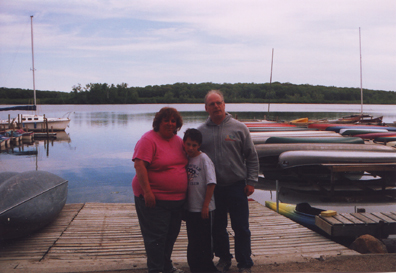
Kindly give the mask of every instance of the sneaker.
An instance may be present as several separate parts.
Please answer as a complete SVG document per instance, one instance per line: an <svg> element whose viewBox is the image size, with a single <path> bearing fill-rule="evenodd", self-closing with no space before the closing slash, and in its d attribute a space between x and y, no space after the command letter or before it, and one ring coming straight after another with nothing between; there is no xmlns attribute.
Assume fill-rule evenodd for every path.
<svg viewBox="0 0 396 273"><path fill-rule="evenodd" d="M251 273L251 268L239 268L239 272L242 273Z"/></svg>
<svg viewBox="0 0 396 273"><path fill-rule="evenodd" d="M164 271L164 273L185 273L184 271L175 267L172 268L172 269Z"/></svg>
<svg viewBox="0 0 396 273"><path fill-rule="evenodd" d="M216 265L217 269L222 272L225 272L229 270L231 266L231 260L224 260L220 258L220 259Z"/></svg>

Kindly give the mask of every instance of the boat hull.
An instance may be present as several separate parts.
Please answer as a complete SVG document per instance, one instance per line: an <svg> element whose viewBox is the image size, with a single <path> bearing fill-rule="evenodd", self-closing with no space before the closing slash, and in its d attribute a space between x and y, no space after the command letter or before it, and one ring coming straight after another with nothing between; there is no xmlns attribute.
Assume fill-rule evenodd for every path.
<svg viewBox="0 0 396 273"><path fill-rule="evenodd" d="M48 130L51 131L65 131L70 122L70 119L59 118L59 119L53 118L55 119L49 119L48 122ZM35 122L22 122L22 128L28 131L46 131L47 129L47 123L43 121L39 121Z"/></svg>
<svg viewBox="0 0 396 273"><path fill-rule="evenodd" d="M290 151L282 153L279 157L279 165L284 169L297 167L302 166L310 166L323 164L360 163L396 163L396 152L363 151L320 151L308 150L306 151Z"/></svg>
<svg viewBox="0 0 396 273"><path fill-rule="evenodd" d="M364 140L358 137L316 137L318 138L308 137L269 137L266 141L266 143L270 144L271 143L277 143L281 144L284 143L339 143L358 144L364 144Z"/></svg>
<svg viewBox="0 0 396 273"><path fill-rule="evenodd" d="M297 210L297 205L279 202L278 205L279 210L279 214L283 215L296 222L316 231L318 231L318 228L316 227L315 220L315 216L320 214L319 213L325 210L323 210L310 207L308 204L302 204L300 205L305 205L311 209L315 214L313 214L302 212ZM265 201L265 206L275 211L277 211L277 206L276 202L270 201Z"/></svg>
<svg viewBox="0 0 396 273"><path fill-rule="evenodd" d="M42 228L54 220L58 215L66 202L68 181L56 175L43 171L29 171L12 176L0 185L0 196L7 196L0 200L0 240L9 240L28 235Z"/></svg>

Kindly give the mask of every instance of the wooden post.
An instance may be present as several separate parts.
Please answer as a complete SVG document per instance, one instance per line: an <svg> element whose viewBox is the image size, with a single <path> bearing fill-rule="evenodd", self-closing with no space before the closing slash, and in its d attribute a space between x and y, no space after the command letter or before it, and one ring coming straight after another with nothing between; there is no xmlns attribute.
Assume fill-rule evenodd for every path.
<svg viewBox="0 0 396 273"><path fill-rule="evenodd" d="M278 196L279 192L279 182L280 181L276 180L276 210L278 214L279 212L279 200Z"/></svg>
<svg viewBox="0 0 396 273"><path fill-rule="evenodd" d="M47 118L43 118L45 119L46 130L47 134L47 139L49 139L49 133L48 122Z"/></svg>

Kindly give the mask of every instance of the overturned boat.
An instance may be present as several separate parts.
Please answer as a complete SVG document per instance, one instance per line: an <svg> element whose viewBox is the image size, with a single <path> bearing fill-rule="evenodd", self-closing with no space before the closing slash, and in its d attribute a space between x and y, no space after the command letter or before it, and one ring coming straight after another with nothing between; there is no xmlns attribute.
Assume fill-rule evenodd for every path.
<svg viewBox="0 0 396 273"><path fill-rule="evenodd" d="M28 171L15 174L9 173L0 176L7 180L0 181L0 196L3 196L0 200L0 240L7 240L25 236L30 234L42 228L54 220L59 214L66 202L67 194L68 181L54 174L44 171Z"/></svg>

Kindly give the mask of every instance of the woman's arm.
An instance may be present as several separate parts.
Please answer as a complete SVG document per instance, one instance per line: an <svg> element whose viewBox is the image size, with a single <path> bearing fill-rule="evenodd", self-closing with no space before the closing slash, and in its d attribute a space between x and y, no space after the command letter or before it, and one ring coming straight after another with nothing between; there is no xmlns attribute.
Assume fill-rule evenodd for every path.
<svg viewBox="0 0 396 273"><path fill-rule="evenodd" d="M211 200L216 184L212 183L212 184L207 185L205 197L204 203L202 208L201 215L202 219L208 219L209 217L209 204Z"/></svg>
<svg viewBox="0 0 396 273"><path fill-rule="evenodd" d="M139 183L142 189L144 194L145 204L148 207L155 207L156 203L155 197L151 189L148 177L147 168L149 164L149 163L140 159L136 158L134 161L134 165Z"/></svg>

